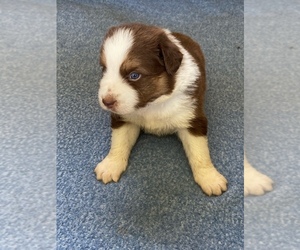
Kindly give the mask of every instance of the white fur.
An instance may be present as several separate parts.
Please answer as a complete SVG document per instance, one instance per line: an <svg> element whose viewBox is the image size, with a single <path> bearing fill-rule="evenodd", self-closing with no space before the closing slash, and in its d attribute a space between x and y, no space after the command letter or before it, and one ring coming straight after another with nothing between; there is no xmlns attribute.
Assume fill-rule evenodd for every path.
<svg viewBox="0 0 300 250"><path fill-rule="evenodd" d="M269 191L273 190L272 184L273 186L273 181L267 176L257 171L248 161L244 153L244 194L245 196L250 195L262 195Z"/></svg>
<svg viewBox="0 0 300 250"><path fill-rule="evenodd" d="M182 93L189 88L190 88L194 85L196 80L201 74L197 65L194 59L175 37L173 36L169 30L165 29L164 30L168 37L173 43L177 45L180 51L183 55L183 58L180 66L177 72L176 73L176 82L174 92L177 93Z"/></svg>
<svg viewBox="0 0 300 250"><path fill-rule="evenodd" d="M144 108L142 108L133 113L124 116L125 120L136 124L143 128L147 132L159 135L172 133L176 132L179 128L183 128L188 127L189 121L194 115L193 111L194 109L191 105L191 100L187 101L183 96L173 96L161 103L154 103Z"/></svg>
<svg viewBox="0 0 300 250"><path fill-rule="evenodd" d="M128 123L122 126L118 129L112 129L112 137L111 148L109 153L103 161L99 163L95 169L95 171L98 180L102 180L105 184L112 181L117 182L122 174L126 169L129 156L130 152L138 137L140 131L139 127L133 124Z"/></svg>
<svg viewBox="0 0 300 250"><path fill-rule="evenodd" d="M136 91L129 85L123 79L119 72L121 64L126 60L127 55L133 43L133 37L132 32L128 29L119 29L110 37L106 40L103 46L105 56L106 60L106 66L107 70L104 74L100 82L100 87L98 95L100 104L103 109L107 109L105 105L103 104L102 99L108 96L112 96L116 99L118 104L116 107L115 113L124 114L133 112L135 106L138 102L138 95Z"/></svg>

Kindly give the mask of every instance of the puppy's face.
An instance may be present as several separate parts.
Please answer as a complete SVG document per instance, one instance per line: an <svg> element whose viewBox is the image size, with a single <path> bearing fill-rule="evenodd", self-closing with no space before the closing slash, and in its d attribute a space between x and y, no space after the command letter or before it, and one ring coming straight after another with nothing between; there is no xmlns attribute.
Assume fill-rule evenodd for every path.
<svg viewBox="0 0 300 250"><path fill-rule="evenodd" d="M174 76L181 63L182 55L177 46L170 41L164 30L159 28L140 24L133 24L110 28L101 47L100 58L100 63L103 69L103 76L100 82L99 97L99 101L102 108L120 115L130 114L136 110L147 105L163 95L170 94L174 87Z"/></svg>

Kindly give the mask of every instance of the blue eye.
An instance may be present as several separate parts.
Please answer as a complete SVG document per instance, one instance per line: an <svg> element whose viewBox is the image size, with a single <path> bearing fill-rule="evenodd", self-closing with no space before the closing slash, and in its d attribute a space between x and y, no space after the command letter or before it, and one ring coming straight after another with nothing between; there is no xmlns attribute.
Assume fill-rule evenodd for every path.
<svg viewBox="0 0 300 250"><path fill-rule="evenodd" d="M134 81L138 80L141 76L142 75L136 72L131 72L129 75L129 80Z"/></svg>

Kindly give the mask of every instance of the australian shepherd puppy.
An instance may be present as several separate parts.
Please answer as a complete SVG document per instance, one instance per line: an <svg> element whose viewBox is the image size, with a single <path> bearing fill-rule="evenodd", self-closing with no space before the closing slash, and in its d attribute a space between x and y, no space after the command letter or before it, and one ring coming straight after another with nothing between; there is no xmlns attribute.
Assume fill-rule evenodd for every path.
<svg viewBox="0 0 300 250"><path fill-rule="evenodd" d="M205 80L205 61L200 46L188 36L158 27L134 23L135 24L126 24L110 28L105 37L100 52L100 63L103 70L103 76L100 82L99 95L99 101L102 108L111 112L111 126L112 130L111 147L108 155L99 163L95 169L97 179L107 183L112 181L117 182L127 167L129 155L140 133L141 129L148 133L159 135L176 133L181 140L192 170L195 181L207 195L220 195L227 190L227 182L224 176L218 172L211 161L207 138L207 119L204 112Z"/></svg>

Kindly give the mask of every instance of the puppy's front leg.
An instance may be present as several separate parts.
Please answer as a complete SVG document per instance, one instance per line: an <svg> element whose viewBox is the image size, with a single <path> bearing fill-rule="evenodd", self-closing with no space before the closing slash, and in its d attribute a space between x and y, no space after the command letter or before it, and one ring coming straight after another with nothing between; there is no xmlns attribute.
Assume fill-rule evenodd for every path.
<svg viewBox="0 0 300 250"><path fill-rule="evenodd" d="M120 178L121 174L126 170L129 156L132 148L136 141L139 135L140 129L139 127L133 124L129 123L125 123L123 122L121 126L119 125L112 129L111 149L110 149L109 153L102 162L99 163L95 169L96 178L103 181L103 183L107 183L112 181L117 182Z"/></svg>
<svg viewBox="0 0 300 250"><path fill-rule="evenodd" d="M221 195L223 191L227 191L227 181L224 176L219 173L213 165L211 161L207 140L207 136L196 136L192 134L186 129L182 129L178 131L178 135L182 142L187 156L193 173L194 179L200 186L205 193L210 196L213 195Z"/></svg>

